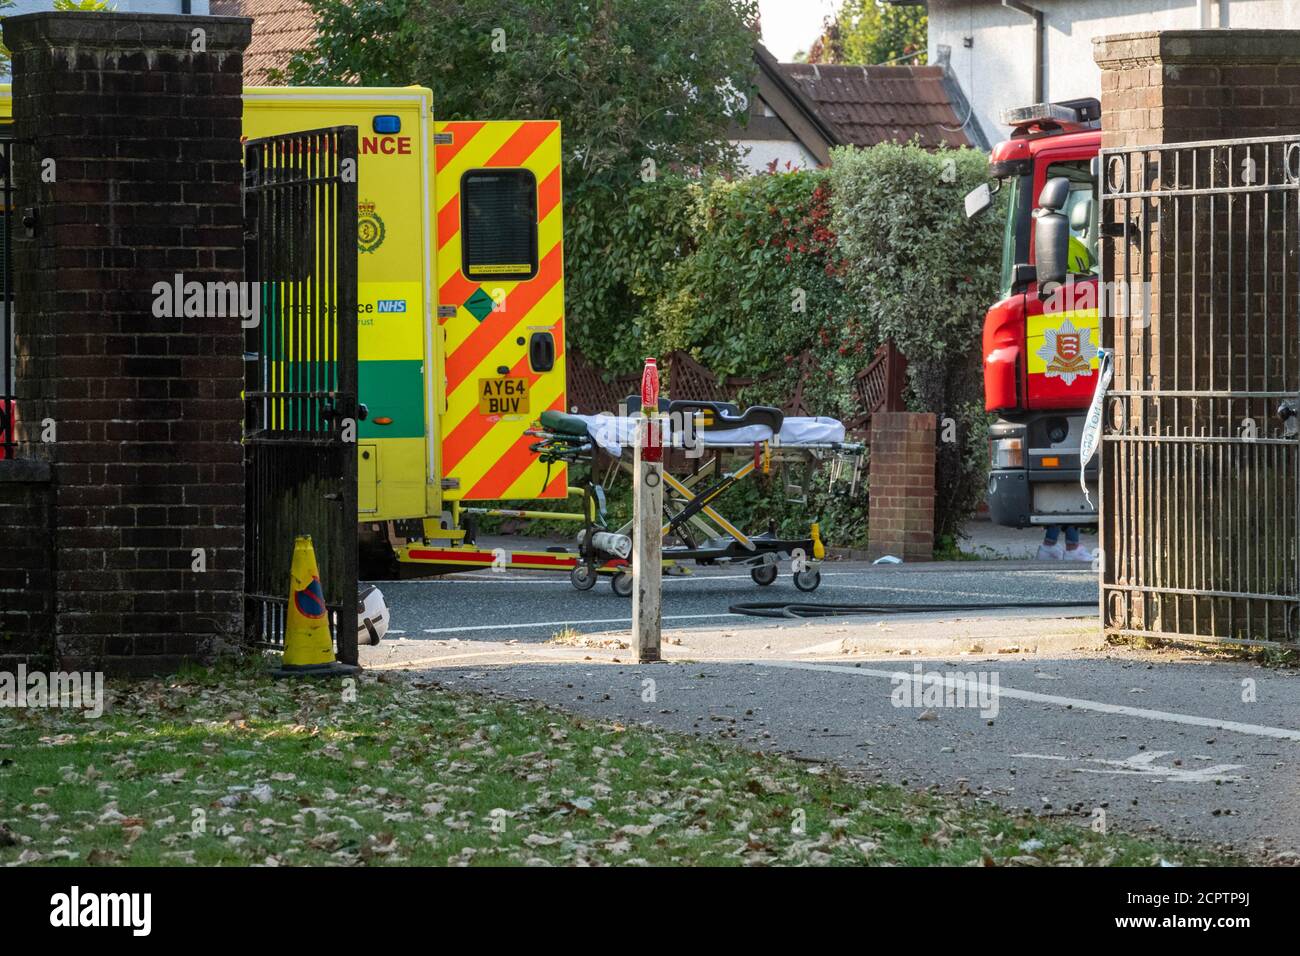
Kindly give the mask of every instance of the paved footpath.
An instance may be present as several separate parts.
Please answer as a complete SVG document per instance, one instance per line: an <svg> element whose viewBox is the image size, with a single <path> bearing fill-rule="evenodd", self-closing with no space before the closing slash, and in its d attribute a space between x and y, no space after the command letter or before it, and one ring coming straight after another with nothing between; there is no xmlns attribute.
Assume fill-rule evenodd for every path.
<svg viewBox="0 0 1300 956"><path fill-rule="evenodd" d="M665 664L638 666L628 662L626 605L606 589L579 595L563 582L509 575L384 584L400 634L363 654L368 667L421 670L447 686L491 690L621 722L650 722L670 729L842 765L877 779L992 799L1004 805L1087 822L1104 813L1108 826L1227 844L1273 859L1300 861L1300 674L1243 663L1215 661L1184 651L1142 652L1106 647L1089 611L942 613L784 622L726 615L725 606L738 600L809 599L786 584L760 589L721 569L669 585L665 596ZM1086 600L1096 586L1087 570L986 562L880 568L834 565L813 601L1003 601L1018 594L1027 599Z"/></svg>

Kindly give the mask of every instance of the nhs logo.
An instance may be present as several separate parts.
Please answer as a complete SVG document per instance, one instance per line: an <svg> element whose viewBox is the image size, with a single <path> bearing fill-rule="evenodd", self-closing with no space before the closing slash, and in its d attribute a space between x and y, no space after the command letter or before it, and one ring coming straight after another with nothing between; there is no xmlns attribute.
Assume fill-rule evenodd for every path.
<svg viewBox="0 0 1300 956"><path fill-rule="evenodd" d="M377 301L376 311L379 313L406 313L406 300L400 299L382 299Z"/></svg>

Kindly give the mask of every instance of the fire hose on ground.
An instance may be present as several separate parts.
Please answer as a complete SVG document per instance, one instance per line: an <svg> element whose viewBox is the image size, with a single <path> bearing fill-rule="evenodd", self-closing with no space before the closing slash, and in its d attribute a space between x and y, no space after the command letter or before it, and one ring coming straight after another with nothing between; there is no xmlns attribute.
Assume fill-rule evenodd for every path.
<svg viewBox="0 0 1300 956"><path fill-rule="evenodd" d="M1090 601L1023 601L1000 603L889 603L851 604L784 602L750 602L734 604L729 607L729 613L769 618L800 619L868 614L899 614L956 611L1002 610L1022 610L1028 608L1065 609L1086 607L1096 609L1099 603L1095 599Z"/></svg>

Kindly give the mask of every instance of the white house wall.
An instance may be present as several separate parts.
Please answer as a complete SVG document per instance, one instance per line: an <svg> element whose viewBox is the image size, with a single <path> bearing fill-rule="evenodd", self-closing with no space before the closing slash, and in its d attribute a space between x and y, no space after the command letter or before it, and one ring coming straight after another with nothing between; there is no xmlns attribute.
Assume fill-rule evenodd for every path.
<svg viewBox="0 0 1300 956"><path fill-rule="evenodd" d="M818 160L798 141L769 140L734 140L742 155L742 165L748 173L761 173L766 171L773 160L777 160L777 172L787 172L786 162L790 162L790 169L815 169L818 165Z"/></svg>
<svg viewBox="0 0 1300 956"><path fill-rule="evenodd" d="M938 46L950 47L952 69L972 107L973 116L990 142L1001 141L1007 134L999 119L1002 110L1033 102L1034 25L1031 17L988 0L929 0L929 60L936 63ZM1044 12L1045 45L1044 99L1051 101L1090 96L1100 98L1100 72L1092 57L1092 40L1094 36L1159 29L1194 29L1201 26L1197 0L1024 0ZM1300 28L1300 0L1225 0L1212 6L1212 21L1230 28ZM974 37L973 47L965 48L964 37Z"/></svg>

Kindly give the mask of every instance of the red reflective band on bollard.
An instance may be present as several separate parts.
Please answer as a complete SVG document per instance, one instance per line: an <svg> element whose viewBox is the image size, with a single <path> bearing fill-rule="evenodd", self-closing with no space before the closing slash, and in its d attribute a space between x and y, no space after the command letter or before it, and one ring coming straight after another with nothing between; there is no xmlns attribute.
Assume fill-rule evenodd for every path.
<svg viewBox="0 0 1300 956"><path fill-rule="evenodd" d="M641 460L645 462L662 462L662 444L660 434L660 423L657 417L647 420L644 424L643 439L640 447L641 453Z"/></svg>
<svg viewBox="0 0 1300 956"><path fill-rule="evenodd" d="M644 424L641 443L642 460L648 462L658 462L662 460L662 443L660 439L660 427L658 415L659 403L659 379L656 359L648 356L643 372L641 387L641 412L648 419Z"/></svg>

